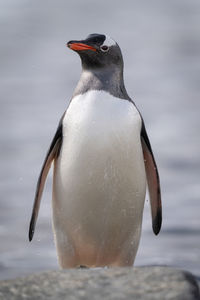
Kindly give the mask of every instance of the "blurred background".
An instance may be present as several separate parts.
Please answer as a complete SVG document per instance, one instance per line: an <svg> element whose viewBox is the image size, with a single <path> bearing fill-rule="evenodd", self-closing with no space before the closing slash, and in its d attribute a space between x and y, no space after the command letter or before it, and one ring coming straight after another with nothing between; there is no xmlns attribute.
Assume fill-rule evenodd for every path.
<svg viewBox="0 0 200 300"><path fill-rule="evenodd" d="M135 265L152 265L162 264L186 269L200 276L200 137L199 133L200 121L200 2L195 0L139 0L124 1L112 0L108 1L78 0L69 1L61 0L54 1L0 0L0 176L0 279L10 278L44 270L58 268L57 260L51 225L51 195L52 173L48 177L35 234L32 244L28 240L28 229L37 179L44 158L60 118L67 106L80 75L80 60L76 53L66 48L65 44L68 40L85 38L89 33L106 33L115 39L121 47L124 58L125 68L124 74L127 91L136 103L144 118L160 172L163 203L163 225L161 233L155 237L152 231L149 201L145 203L142 237Z"/></svg>

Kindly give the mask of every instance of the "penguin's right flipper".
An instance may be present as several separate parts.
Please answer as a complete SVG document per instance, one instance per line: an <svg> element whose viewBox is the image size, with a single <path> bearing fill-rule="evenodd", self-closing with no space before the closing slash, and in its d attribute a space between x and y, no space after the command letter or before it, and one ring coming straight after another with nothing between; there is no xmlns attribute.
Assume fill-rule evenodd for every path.
<svg viewBox="0 0 200 300"><path fill-rule="evenodd" d="M38 180L35 194L34 203L32 211L32 214L29 229L29 241L31 241L33 237L36 223L38 215L41 199L46 179L47 176L52 163L54 159L58 157L61 148L62 142L62 122L63 116L56 131L56 132L49 149L48 151L41 170Z"/></svg>
<svg viewBox="0 0 200 300"><path fill-rule="evenodd" d="M151 206L152 220L152 224L153 230L156 235L158 234L161 228L162 222L162 209L161 196L160 183L158 170L156 164L153 153L147 133L145 127L144 122L142 122L141 139L145 164L146 174L149 192Z"/></svg>

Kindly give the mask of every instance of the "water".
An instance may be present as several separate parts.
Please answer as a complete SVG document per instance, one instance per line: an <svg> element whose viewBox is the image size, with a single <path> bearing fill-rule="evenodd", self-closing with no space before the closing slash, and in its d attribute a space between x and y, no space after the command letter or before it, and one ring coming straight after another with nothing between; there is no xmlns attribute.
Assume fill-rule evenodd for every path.
<svg viewBox="0 0 200 300"><path fill-rule="evenodd" d="M51 174L47 182L33 242L28 243L28 228L37 177L46 152L61 116L67 105L80 74L80 62L77 55L65 47L65 42L71 39L81 39L91 32L107 33L120 43L125 63L125 81L128 92L134 99L143 115L159 168L161 179L163 203L163 225L161 233L156 237L152 233L149 205L146 201L142 237L135 265L165 264L179 267L200 275L200 185L199 181L200 161L199 151L200 145L199 133L200 123L199 115L200 109L200 2L193 0L153 1L103 1L95 3L91 0L55 1L0 0L1 65L0 72L0 108L0 192L0 279L9 278L58 267L51 226Z"/></svg>

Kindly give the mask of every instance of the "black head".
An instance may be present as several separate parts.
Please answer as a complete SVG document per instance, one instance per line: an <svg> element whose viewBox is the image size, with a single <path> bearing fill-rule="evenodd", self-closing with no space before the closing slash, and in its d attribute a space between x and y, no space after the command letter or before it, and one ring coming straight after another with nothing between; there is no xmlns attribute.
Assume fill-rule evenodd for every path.
<svg viewBox="0 0 200 300"><path fill-rule="evenodd" d="M73 40L68 42L67 45L69 48L77 52L80 56L82 63L83 69L94 69L112 66L123 68L123 60L122 56L121 51L117 43L107 35L99 34L91 34L84 40Z"/></svg>

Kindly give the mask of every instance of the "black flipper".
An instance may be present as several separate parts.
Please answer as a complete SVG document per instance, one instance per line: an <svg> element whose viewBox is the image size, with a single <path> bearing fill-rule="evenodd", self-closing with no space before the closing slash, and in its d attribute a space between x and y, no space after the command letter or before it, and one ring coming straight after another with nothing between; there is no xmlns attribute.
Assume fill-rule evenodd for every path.
<svg viewBox="0 0 200 300"><path fill-rule="evenodd" d="M147 180L149 193L151 206L152 222L152 223L153 230L155 234L156 236L159 232L161 228L162 222L162 211L161 196L160 183L158 170L156 164L150 143L145 127L144 122L142 124L141 136L141 140L143 151L145 165L146 173Z"/></svg>
<svg viewBox="0 0 200 300"><path fill-rule="evenodd" d="M62 142L62 124L63 116L56 131L56 132L49 149L48 151L41 170L38 180L36 190L32 212L32 215L29 228L29 241L31 241L33 237L36 223L40 206L41 199L46 179L47 176L52 163L54 159L58 157L61 148Z"/></svg>

